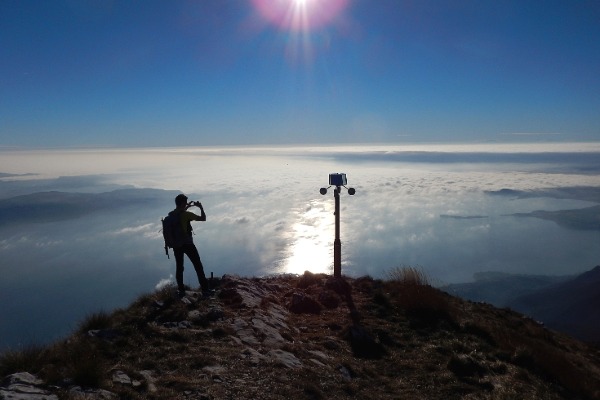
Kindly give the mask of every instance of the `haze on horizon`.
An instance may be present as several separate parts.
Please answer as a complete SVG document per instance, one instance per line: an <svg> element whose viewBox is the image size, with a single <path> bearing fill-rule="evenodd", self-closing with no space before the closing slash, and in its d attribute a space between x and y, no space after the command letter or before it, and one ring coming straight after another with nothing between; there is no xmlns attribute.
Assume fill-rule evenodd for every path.
<svg viewBox="0 0 600 400"><path fill-rule="evenodd" d="M0 7L0 147L122 147L274 144L403 142L596 141L600 135L600 4L596 1L507 1L453 2L386 0L314 0L303 2L291 0L232 0L119 2L110 0L74 1L1 1Z"/></svg>

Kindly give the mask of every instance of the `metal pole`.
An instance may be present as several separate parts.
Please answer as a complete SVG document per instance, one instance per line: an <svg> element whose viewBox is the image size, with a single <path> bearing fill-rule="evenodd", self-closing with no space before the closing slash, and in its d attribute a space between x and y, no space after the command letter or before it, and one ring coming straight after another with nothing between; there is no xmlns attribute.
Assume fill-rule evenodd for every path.
<svg viewBox="0 0 600 400"><path fill-rule="evenodd" d="M340 229L340 188L339 186L334 190L335 206L335 230L334 253L334 277L341 278L341 252Z"/></svg>

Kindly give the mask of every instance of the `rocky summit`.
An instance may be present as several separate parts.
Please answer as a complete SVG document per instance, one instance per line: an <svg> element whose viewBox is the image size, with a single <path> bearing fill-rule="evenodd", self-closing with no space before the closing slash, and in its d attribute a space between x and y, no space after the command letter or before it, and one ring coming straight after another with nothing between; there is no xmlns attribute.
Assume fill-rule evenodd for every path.
<svg viewBox="0 0 600 400"><path fill-rule="evenodd" d="M386 280L364 278L339 278L307 272L303 275L254 278L227 276L212 281L216 292L207 295L190 289L182 297L171 287L141 297L125 309L89 315L70 337L48 346L9 350L0 356L0 399L431 399L600 399L600 352L597 348L548 329L542 324L508 309L499 309L487 304L464 301L434 288L417 275L393 274Z"/></svg>

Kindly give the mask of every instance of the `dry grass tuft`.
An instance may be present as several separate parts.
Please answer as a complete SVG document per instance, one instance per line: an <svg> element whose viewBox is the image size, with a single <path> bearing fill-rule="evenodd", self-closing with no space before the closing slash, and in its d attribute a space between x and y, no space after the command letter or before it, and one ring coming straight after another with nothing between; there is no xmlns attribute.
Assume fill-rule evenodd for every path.
<svg viewBox="0 0 600 400"><path fill-rule="evenodd" d="M93 313L85 317L78 327L77 332L81 333L85 333L92 330L96 330L107 329L111 327L112 321L112 316L104 311Z"/></svg>
<svg viewBox="0 0 600 400"><path fill-rule="evenodd" d="M40 364L43 360L45 349L45 347L34 345L30 345L22 348L8 350L0 354L0 377L2 377L14 373L24 371L35 371L39 369Z"/></svg>
<svg viewBox="0 0 600 400"><path fill-rule="evenodd" d="M429 280L426 274L421 267L401 266L391 269L387 274L388 280L392 282L397 282L406 285L426 286L429 285Z"/></svg>
<svg viewBox="0 0 600 400"><path fill-rule="evenodd" d="M450 301L450 297L443 292L431 286L427 276L420 267L410 267L404 266L395 268L388 272L389 279L385 284L386 291L390 294L386 296L379 295L374 298L375 302L381 305L385 305L389 302L394 305L404 310L416 327L434 325L442 321L449 321L454 322L456 318L456 313Z"/></svg>
<svg viewBox="0 0 600 400"><path fill-rule="evenodd" d="M98 349L89 341L75 337L67 342L54 344L46 351L43 367L39 370L40 375L47 383L59 385L67 381L71 381L76 384L87 387L99 387L105 379L106 365Z"/></svg>

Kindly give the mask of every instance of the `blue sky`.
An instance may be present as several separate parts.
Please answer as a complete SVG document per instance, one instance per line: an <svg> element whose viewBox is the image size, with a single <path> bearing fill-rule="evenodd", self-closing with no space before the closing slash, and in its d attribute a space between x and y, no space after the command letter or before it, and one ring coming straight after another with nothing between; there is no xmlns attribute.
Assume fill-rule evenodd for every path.
<svg viewBox="0 0 600 400"><path fill-rule="evenodd" d="M600 140L600 1L506 1L288 0L118 1L63 1L1 0L0 5L0 146L19 147L126 146L178 146L371 142ZM273 9L290 19L268 17ZM289 21L305 21L299 27Z"/></svg>

